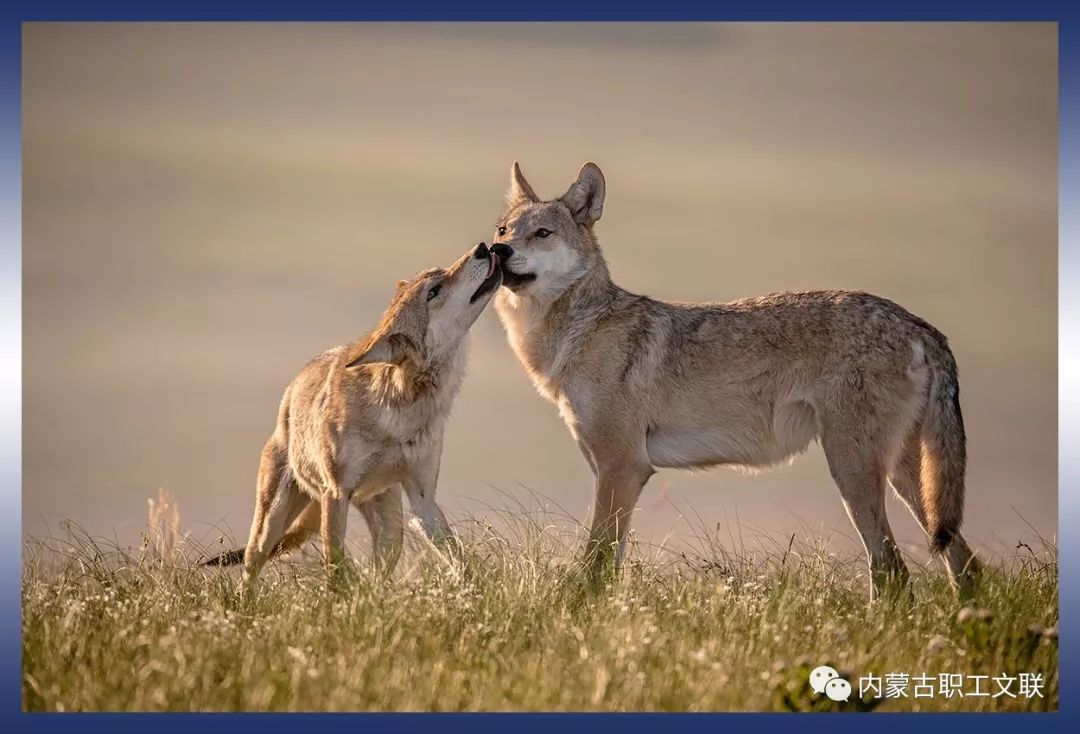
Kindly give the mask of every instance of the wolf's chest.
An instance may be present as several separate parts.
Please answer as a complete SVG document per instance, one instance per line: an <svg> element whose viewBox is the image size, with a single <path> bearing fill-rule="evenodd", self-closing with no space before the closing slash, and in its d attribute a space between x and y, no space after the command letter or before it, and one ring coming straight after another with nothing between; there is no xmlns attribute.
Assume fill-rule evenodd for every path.
<svg viewBox="0 0 1080 734"><path fill-rule="evenodd" d="M404 444L420 441L431 432L441 430L450 412L454 398L454 391L445 386L438 391L420 398L408 404L381 411L377 419L381 432L389 441Z"/></svg>
<svg viewBox="0 0 1080 734"><path fill-rule="evenodd" d="M508 339L512 349L540 394L550 401L558 403L564 388L566 370L572 359L575 351L575 341L565 338L553 339L547 334L538 330L528 331L524 330L508 329Z"/></svg>

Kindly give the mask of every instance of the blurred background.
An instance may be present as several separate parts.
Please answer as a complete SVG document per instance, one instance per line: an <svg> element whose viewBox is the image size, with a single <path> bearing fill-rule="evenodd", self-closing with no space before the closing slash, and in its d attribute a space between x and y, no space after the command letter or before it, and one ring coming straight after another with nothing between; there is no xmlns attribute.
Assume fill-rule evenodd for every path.
<svg viewBox="0 0 1080 734"><path fill-rule="evenodd" d="M970 458L965 536L993 554L1057 535L1057 30L1054 24L482 24L25 24L23 44L24 534L54 533L64 517L121 543L136 543L147 522L147 499L165 488L178 499L183 530L204 543L226 532L243 541L250 523L259 450L273 429L280 393L312 355L368 332L389 302L398 279L452 259L491 234L515 158L541 196L561 195L584 160L596 160L607 177L607 201L598 233L617 283L663 299L719 301L789 289L861 288L895 300L947 333L959 361ZM439 497L451 518L492 517L522 501L587 521L593 477L553 407L534 392L490 308L474 326L470 374L456 405L445 443ZM853 533L817 445L791 465L753 476L721 469L692 475L666 470L650 480L633 524L641 542L677 545L704 531L745 546L821 535L837 552L854 550ZM919 555L925 542L905 509L890 498L890 522L907 549ZM365 531L353 513L354 541Z"/></svg>

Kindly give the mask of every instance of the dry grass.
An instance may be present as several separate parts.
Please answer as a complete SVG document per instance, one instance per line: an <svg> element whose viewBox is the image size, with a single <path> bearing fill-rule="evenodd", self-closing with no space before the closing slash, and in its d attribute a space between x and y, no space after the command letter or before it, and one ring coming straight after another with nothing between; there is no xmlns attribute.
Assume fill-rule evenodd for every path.
<svg viewBox="0 0 1080 734"><path fill-rule="evenodd" d="M824 710L840 708L895 710L1054 710L1058 704L1058 582L1056 550L1050 545L993 562L975 599L962 610L938 566L914 573L914 602L869 605L862 559L839 559L812 544L781 542L775 552L734 554L704 532L693 554L634 548L620 578L602 590L586 589L570 561L578 542L549 517L518 515L499 533L480 520L460 523L467 548L467 571L449 566L428 548L413 547L394 581L368 575L361 561L344 587L328 589L315 557L270 563L254 603L240 600L236 572L197 568L198 550L186 547L169 512L168 541L150 537L140 553L111 548L69 527L66 539L29 541L23 575L23 706L30 710ZM806 682L809 669L826 662L850 677L884 673L1042 674L1044 697L922 698L881 699L839 704L813 695Z"/></svg>

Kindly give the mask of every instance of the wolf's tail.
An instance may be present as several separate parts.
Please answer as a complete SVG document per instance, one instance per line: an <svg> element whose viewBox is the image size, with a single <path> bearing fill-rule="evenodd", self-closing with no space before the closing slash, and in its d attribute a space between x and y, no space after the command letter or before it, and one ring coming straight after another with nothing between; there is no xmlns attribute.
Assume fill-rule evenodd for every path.
<svg viewBox="0 0 1080 734"><path fill-rule="evenodd" d="M943 343L941 351L930 362L932 369L928 396L922 424L921 441L921 495L932 553L940 553L946 549L959 530L963 518L966 460L966 439L963 419L959 401L958 373L955 360L947 345Z"/></svg>
<svg viewBox="0 0 1080 734"><path fill-rule="evenodd" d="M239 564L243 562L246 549L242 547L223 552L201 563L200 566L230 566Z"/></svg>

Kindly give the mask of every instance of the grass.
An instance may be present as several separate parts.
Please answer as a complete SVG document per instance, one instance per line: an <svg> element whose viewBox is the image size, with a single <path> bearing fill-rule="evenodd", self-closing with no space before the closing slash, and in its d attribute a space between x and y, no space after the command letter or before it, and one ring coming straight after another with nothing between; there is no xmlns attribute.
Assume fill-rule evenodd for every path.
<svg viewBox="0 0 1080 734"><path fill-rule="evenodd" d="M237 572L196 567L197 553L182 544L124 552L71 529L65 541L29 541L23 572L22 695L26 710L468 710L1056 710L1058 706L1058 578L1055 548L1020 548L1014 557L992 560L975 598L963 605L954 596L939 564L913 568L914 601L869 604L864 560L836 558L813 544L781 542L775 552L733 554L704 532L693 554L633 547L619 579L600 591L585 588L572 561L577 542L535 516L525 516L498 533L484 522L463 522L468 572L447 564L434 549L414 546L391 581L370 575L361 561L345 586L327 589L316 557L270 562L253 603L239 598ZM859 695L859 676L891 674L1042 675L1042 697L946 697L890 699ZM849 679L856 692L849 703L835 703L808 688L809 670L828 663ZM984 678L981 687L993 694L999 687Z"/></svg>

